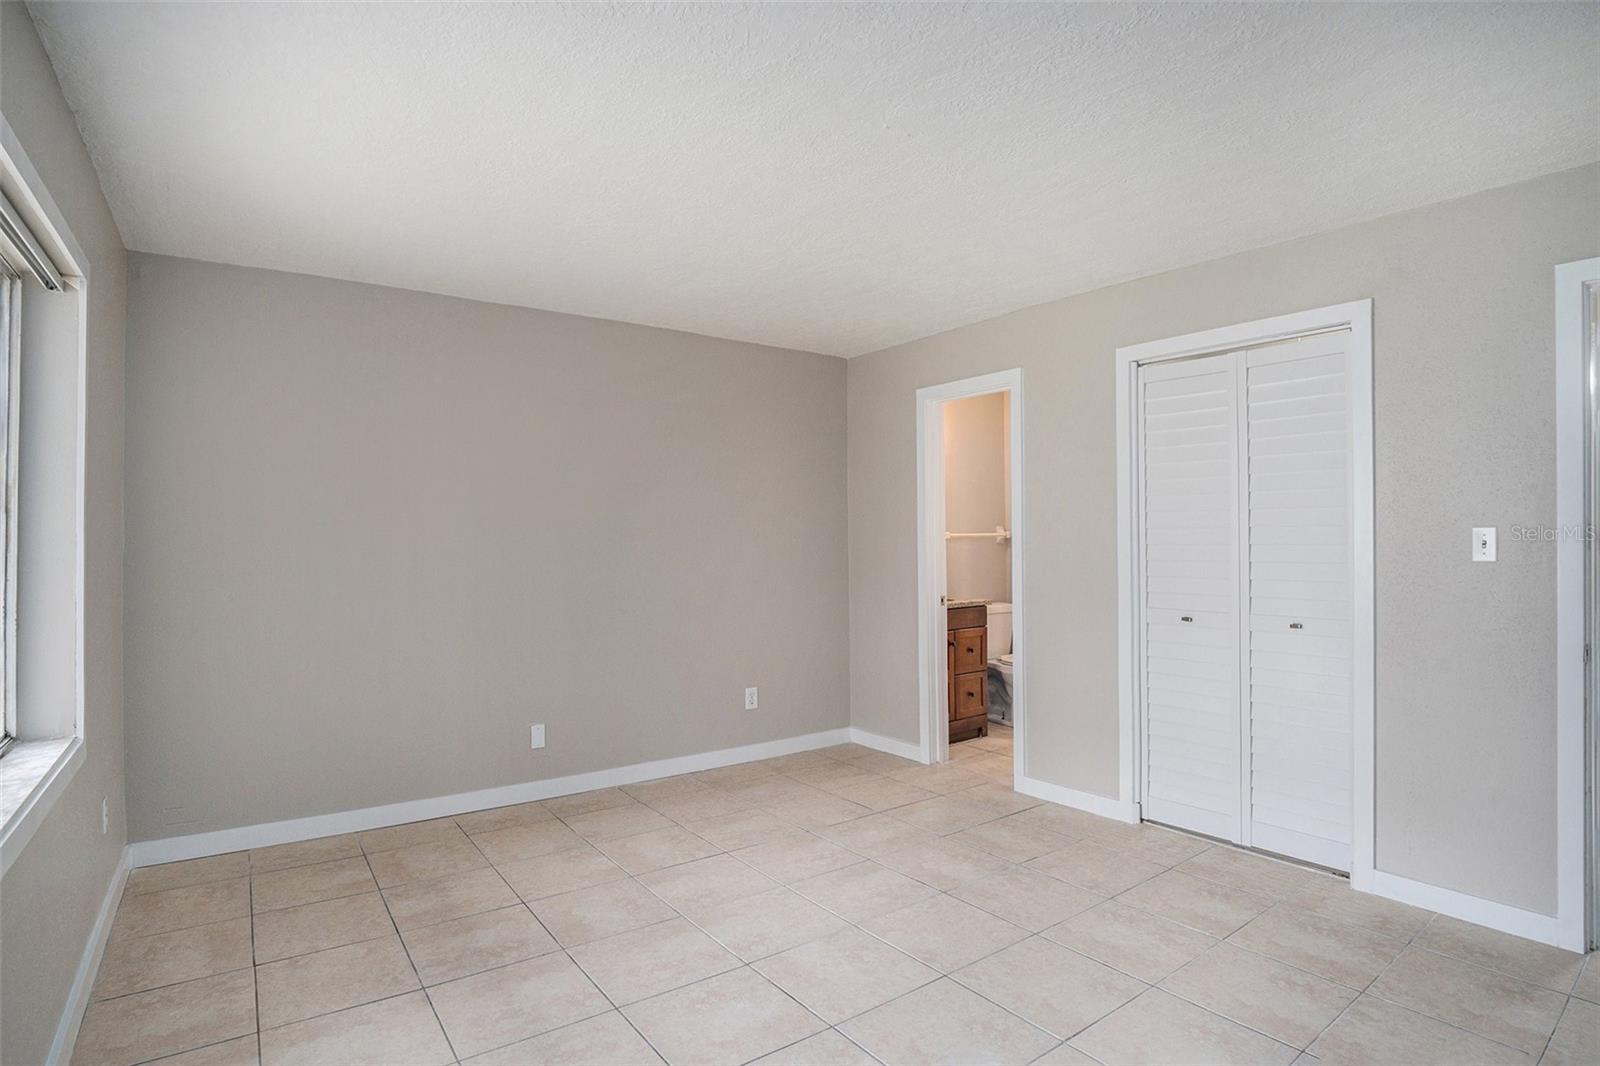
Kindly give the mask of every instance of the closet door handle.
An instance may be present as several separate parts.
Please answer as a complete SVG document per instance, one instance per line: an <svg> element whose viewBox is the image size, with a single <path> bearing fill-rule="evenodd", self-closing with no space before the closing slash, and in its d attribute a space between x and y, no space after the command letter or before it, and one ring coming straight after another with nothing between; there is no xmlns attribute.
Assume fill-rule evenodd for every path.
<svg viewBox="0 0 1600 1066"><path fill-rule="evenodd" d="M1184 623L1193 623L1193 617L1185 615L1180 618L1180 621Z"/></svg>
<svg viewBox="0 0 1600 1066"><path fill-rule="evenodd" d="M1293 622L1289 624L1289 629L1294 630L1298 630L1303 629L1303 624L1298 622Z"/></svg>

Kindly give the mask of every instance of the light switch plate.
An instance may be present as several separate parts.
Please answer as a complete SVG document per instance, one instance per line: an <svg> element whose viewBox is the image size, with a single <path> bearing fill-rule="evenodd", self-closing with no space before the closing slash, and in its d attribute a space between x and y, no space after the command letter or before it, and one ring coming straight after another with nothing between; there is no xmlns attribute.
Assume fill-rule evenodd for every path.
<svg viewBox="0 0 1600 1066"><path fill-rule="evenodd" d="M1496 536L1498 527L1474 527L1472 531L1472 562L1495 562L1497 557Z"/></svg>
<svg viewBox="0 0 1600 1066"><path fill-rule="evenodd" d="M534 749L542 749L545 745L545 728L544 724L535 724L531 726L531 747Z"/></svg>

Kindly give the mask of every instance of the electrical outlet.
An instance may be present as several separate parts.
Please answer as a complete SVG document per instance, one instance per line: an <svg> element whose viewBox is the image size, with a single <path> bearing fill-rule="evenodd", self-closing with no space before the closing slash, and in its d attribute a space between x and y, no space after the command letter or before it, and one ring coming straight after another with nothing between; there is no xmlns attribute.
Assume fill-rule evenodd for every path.
<svg viewBox="0 0 1600 1066"><path fill-rule="evenodd" d="M101 820L101 829L102 835L108 834L109 828L109 802L108 797L102 797Z"/></svg>
<svg viewBox="0 0 1600 1066"><path fill-rule="evenodd" d="M748 687L745 691L745 695L744 710L756 710L758 706L758 689L755 687Z"/></svg>
<svg viewBox="0 0 1600 1066"><path fill-rule="evenodd" d="M531 749L541 749L545 747L545 728L544 724L535 724L531 726Z"/></svg>

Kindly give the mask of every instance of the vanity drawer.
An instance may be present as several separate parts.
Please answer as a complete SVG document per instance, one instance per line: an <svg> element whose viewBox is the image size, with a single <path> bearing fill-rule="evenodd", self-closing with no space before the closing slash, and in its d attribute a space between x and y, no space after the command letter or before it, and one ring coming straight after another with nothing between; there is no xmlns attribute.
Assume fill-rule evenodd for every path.
<svg viewBox="0 0 1600 1066"><path fill-rule="evenodd" d="M954 607L947 608L947 630L955 630L967 628L984 628L987 624L987 606L981 603L972 606Z"/></svg>
<svg viewBox="0 0 1600 1066"><path fill-rule="evenodd" d="M972 672L981 672L986 670L986 628L970 628L953 631L950 635L950 639L953 643L954 671L956 675Z"/></svg>
<svg viewBox="0 0 1600 1066"><path fill-rule="evenodd" d="M986 671L972 674L958 675L955 679L955 693L954 718L960 718L984 715L986 708Z"/></svg>

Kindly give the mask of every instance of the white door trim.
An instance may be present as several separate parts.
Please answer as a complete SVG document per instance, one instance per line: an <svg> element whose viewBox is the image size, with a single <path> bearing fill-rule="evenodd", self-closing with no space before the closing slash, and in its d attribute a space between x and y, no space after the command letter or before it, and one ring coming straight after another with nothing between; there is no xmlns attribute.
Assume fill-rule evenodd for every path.
<svg viewBox="0 0 1600 1066"><path fill-rule="evenodd" d="M1557 874L1557 911L1554 920L1558 946L1583 952L1590 932L1587 925L1585 836L1588 820L1584 793L1586 766L1584 646L1587 638L1585 556L1592 547L1582 534L1589 519L1585 480L1587 403L1585 341L1585 291L1588 284L1600 282L1600 257L1555 266L1556 412L1556 483L1557 735L1556 742Z"/></svg>
<svg viewBox="0 0 1600 1066"><path fill-rule="evenodd" d="M1139 365L1220 352L1341 328L1348 328L1351 417L1353 571L1353 789L1351 879L1355 888L1372 891L1374 868L1374 545L1371 299L1367 299L1118 348L1116 352L1117 541L1120 804L1137 818L1139 759L1139 577L1136 561L1139 557L1137 412L1135 380Z"/></svg>
<svg viewBox="0 0 1600 1066"><path fill-rule="evenodd" d="M941 599L946 582L942 403L999 392L1010 393L1011 583L1014 664L1013 671L1014 785L1018 787L1026 776L1027 631L1024 589L1024 402L1022 369L1017 368L917 389L916 396L917 450L918 648L919 743L924 763L942 762L948 758L945 628Z"/></svg>

